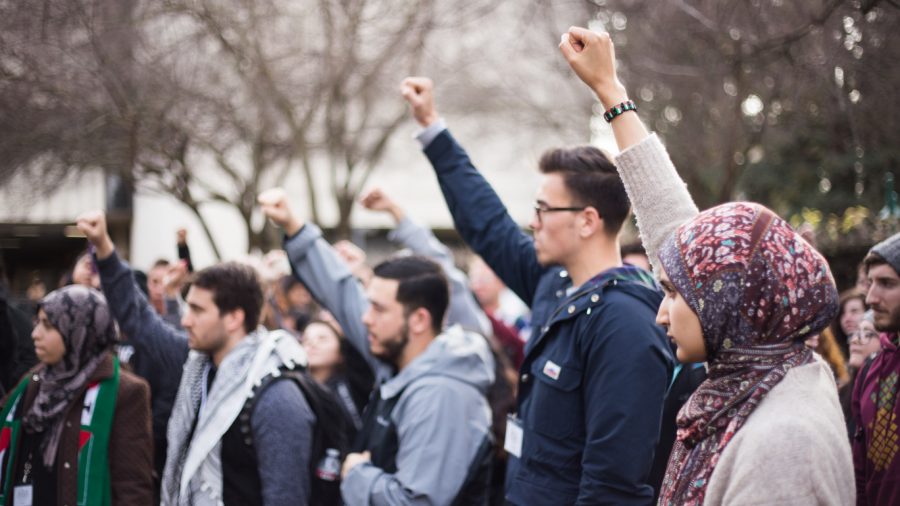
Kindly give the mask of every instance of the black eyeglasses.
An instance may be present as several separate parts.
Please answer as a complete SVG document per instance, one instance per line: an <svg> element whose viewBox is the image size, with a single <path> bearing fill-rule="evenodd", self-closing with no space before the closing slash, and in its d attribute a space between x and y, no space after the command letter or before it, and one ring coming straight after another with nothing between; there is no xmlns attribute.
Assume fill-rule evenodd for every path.
<svg viewBox="0 0 900 506"><path fill-rule="evenodd" d="M539 223L542 223L542 214L546 213L559 212L576 212L585 210L588 206L574 207L551 207L545 204L541 203L534 203L534 211L537 217Z"/></svg>

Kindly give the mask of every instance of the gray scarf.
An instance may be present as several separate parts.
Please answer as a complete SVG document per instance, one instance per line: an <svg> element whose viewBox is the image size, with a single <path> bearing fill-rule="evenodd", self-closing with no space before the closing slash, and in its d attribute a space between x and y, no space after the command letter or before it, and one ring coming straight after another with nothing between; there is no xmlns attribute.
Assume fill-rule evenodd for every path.
<svg viewBox="0 0 900 506"><path fill-rule="evenodd" d="M39 304L50 322L61 334L65 347L65 353L60 362L52 365L45 365L38 370L39 384L37 397L22 419L23 426L28 433L47 432L41 443L43 462L46 467L51 467L54 463L64 424L64 414L71 403L84 389L89 379L118 338L118 331L104 296L97 290L79 285L71 285L49 293Z"/></svg>
<svg viewBox="0 0 900 506"><path fill-rule="evenodd" d="M168 427L168 452L162 483L162 505L218 505L222 499L221 438L235 420L254 386L264 377L275 372L283 365L289 368L307 365L305 352L294 337L283 331L267 332L261 328L247 336L222 360L209 391L205 394L206 379L212 362L208 355L192 351L186 363Z"/></svg>

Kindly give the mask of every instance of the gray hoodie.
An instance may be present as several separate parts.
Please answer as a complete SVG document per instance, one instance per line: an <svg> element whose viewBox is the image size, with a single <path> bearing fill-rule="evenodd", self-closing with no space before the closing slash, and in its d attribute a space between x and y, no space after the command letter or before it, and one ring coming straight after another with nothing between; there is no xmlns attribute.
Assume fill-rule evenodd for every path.
<svg viewBox="0 0 900 506"><path fill-rule="evenodd" d="M423 353L380 387L381 397L386 400L401 395L391 415L398 434L397 473L389 474L370 464L359 464L343 480L341 490L344 502L349 506L362 505L445 505L451 503L460 490L481 442L490 431L491 413L484 394L495 379L493 359L485 338L453 325L435 339Z"/></svg>

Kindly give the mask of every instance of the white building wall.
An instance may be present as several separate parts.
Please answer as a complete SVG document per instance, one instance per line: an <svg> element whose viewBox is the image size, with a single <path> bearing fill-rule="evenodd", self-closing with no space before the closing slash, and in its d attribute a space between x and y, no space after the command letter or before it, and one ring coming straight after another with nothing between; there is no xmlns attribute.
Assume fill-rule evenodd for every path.
<svg viewBox="0 0 900 506"><path fill-rule="evenodd" d="M101 209L105 207L106 184L102 171L96 170L66 177L51 191L38 191L26 176L19 172L0 188L0 222L37 224L74 222L79 214L89 209Z"/></svg>
<svg viewBox="0 0 900 506"><path fill-rule="evenodd" d="M463 119L448 118L448 123L457 138L468 151L474 162L495 189L515 220L524 227L532 217L532 202L540 178L536 168L541 153L549 147L567 144L553 138L538 138L499 132L493 137L476 136L468 132ZM214 263L214 254L199 221L185 206L169 196L140 192L135 196L130 255L133 266L146 270L159 258L174 260L176 256L176 230L182 227L187 228L194 266L201 268ZM436 228L452 228L452 221L429 163L413 137L416 128L411 124L392 139L383 162L369 180L369 187L379 185L420 222ZM82 211L105 208L105 183L101 171L92 171L77 177L69 177L54 191L41 194L32 189L25 177L17 176L0 189L0 222L37 223L72 223ZM242 220L234 209L224 204L211 203L201 209L224 259L235 259L247 255L247 240ZM320 216L325 227L337 223L337 210L328 188L329 178L323 173L316 177L319 192ZM393 225L389 217L357 206L352 221L354 228L388 228ZM292 196L292 205L304 218L308 217L305 184L299 172L290 176L285 186ZM615 149L608 130L600 130L593 142L610 151Z"/></svg>

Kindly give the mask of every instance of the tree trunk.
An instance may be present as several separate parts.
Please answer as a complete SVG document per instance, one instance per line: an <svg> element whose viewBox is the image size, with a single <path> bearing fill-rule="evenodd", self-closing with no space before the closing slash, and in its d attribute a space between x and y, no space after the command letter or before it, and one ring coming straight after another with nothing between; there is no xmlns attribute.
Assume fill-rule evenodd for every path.
<svg viewBox="0 0 900 506"><path fill-rule="evenodd" d="M352 230L350 221L354 202L354 197L345 193L337 195L336 196L338 204L339 214L339 220L336 227L336 239L350 239Z"/></svg>
<svg viewBox="0 0 900 506"><path fill-rule="evenodd" d="M214 257L217 262L221 261L221 255L209 227L204 218L199 211L199 206L195 203L185 203L197 218L200 223L206 237L213 252Z"/></svg>

